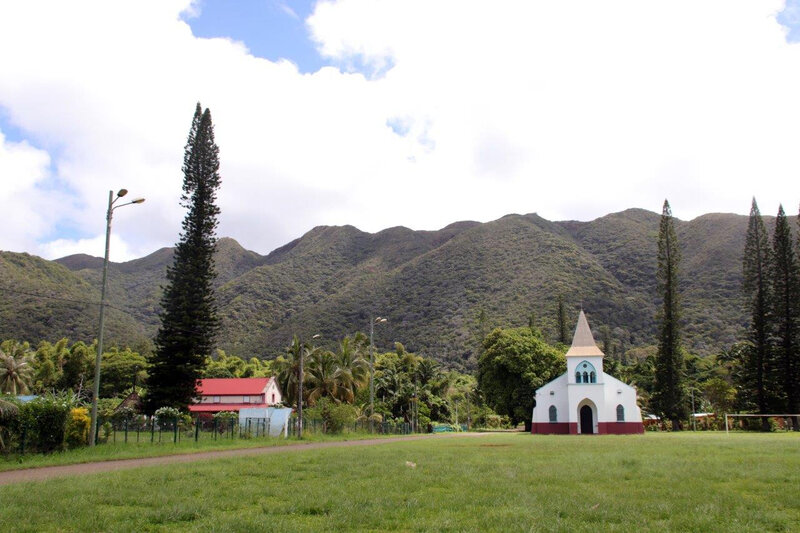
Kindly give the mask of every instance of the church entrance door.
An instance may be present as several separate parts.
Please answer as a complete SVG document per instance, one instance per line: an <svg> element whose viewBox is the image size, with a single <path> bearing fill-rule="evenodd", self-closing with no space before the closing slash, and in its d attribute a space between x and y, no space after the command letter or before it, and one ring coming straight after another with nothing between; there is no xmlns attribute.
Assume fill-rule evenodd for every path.
<svg viewBox="0 0 800 533"><path fill-rule="evenodd" d="M580 410L580 430L581 434L593 434L593 415L591 407L585 404Z"/></svg>

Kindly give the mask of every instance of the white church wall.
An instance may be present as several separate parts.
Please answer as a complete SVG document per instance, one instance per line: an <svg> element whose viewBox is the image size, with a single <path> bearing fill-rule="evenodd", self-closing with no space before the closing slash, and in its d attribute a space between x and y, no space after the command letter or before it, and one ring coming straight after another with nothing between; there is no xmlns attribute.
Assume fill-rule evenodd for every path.
<svg viewBox="0 0 800 533"><path fill-rule="evenodd" d="M551 405L556 407L558 423L565 423L570 421L569 416L568 404L567 381L566 376L562 375L536 391L536 404L533 411L532 422L549 423L549 409Z"/></svg>

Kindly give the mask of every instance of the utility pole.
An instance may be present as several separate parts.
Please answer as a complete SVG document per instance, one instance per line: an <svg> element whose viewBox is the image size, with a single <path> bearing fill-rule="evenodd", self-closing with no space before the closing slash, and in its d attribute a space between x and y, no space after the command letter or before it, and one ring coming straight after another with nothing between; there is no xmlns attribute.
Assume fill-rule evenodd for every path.
<svg viewBox="0 0 800 533"><path fill-rule="evenodd" d="M298 439L302 439L303 429L303 401L304 365L304 353L306 350L306 345L298 340L299 360L298 393ZM314 334L311 339L317 339L321 336L318 334Z"/></svg>
<svg viewBox="0 0 800 533"><path fill-rule="evenodd" d="M103 268L100 306L99 315L99 330L98 341L96 352L94 373L93 392L89 438L89 447L95 446L97 426L98 421L97 416L101 366L104 338L104 323L105 305L107 282L107 275L109 260L110 237L113 213L114 209L124 206L135 204L140 204L144 202L144 198L137 198L129 202L115 206L114 205L120 198L126 195L128 191L125 189L120 189L117 193L115 198L113 191L109 191L108 205L106 219L105 250Z"/></svg>
<svg viewBox="0 0 800 533"><path fill-rule="evenodd" d="M370 316L370 432L374 433L374 324L387 322L387 318L377 317L373 320Z"/></svg>

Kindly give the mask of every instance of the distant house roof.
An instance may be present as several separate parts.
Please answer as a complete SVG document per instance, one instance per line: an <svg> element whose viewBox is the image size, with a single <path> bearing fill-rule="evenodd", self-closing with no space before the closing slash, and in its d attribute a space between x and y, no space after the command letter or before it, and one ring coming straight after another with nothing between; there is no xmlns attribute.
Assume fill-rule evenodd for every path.
<svg viewBox="0 0 800 533"><path fill-rule="evenodd" d="M136 391L134 390L124 399L120 403L114 410L115 413L124 408L130 408L135 410L139 409L141 402L140 397Z"/></svg>
<svg viewBox="0 0 800 533"><path fill-rule="evenodd" d="M595 342L583 310L581 310L579 316L574 335L571 347L566 354L567 357L576 356L604 356L603 352L598 348Z"/></svg>
<svg viewBox="0 0 800 533"><path fill-rule="evenodd" d="M243 395L253 395L263 393L270 381L275 379L271 377L269 378L212 378L199 380L197 386L198 394L204 396Z"/></svg>

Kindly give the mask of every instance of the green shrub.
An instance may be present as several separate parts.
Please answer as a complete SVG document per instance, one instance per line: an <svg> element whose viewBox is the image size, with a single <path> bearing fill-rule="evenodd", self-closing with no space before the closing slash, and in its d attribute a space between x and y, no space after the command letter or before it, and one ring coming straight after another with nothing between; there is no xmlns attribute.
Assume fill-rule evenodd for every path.
<svg viewBox="0 0 800 533"><path fill-rule="evenodd" d="M756 417L749 417L742 420L742 429L749 431L763 431L762 426L762 418ZM775 432L778 428L778 423L774 418L770 417L768 419L767 417L769 432Z"/></svg>
<svg viewBox="0 0 800 533"><path fill-rule="evenodd" d="M63 450L65 446L65 433L70 411L74 404L75 400L74 396L63 394L36 397L33 401L21 405L18 430L21 438L25 439L27 450L49 453Z"/></svg>
<svg viewBox="0 0 800 533"><path fill-rule="evenodd" d="M6 452L10 447L13 433L12 429L18 426L19 412L18 403L15 398L8 396L0 395L0 452Z"/></svg>
<svg viewBox="0 0 800 533"><path fill-rule="evenodd" d="M304 418L312 419L319 418L323 421L325 433L341 433L344 429L353 425L357 417L357 411L351 404L338 404L326 397L319 400L313 408L309 408Z"/></svg>

